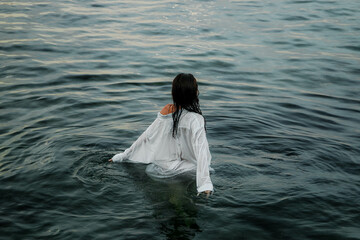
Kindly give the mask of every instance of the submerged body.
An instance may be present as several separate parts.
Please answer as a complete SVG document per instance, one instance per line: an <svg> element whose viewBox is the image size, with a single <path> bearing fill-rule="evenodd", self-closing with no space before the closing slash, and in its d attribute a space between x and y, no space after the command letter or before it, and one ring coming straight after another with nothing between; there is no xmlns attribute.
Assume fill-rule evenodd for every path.
<svg viewBox="0 0 360 240"><path fill-rule="evenodd" d="M178 126L177 133L175 138L172 133L173 121L171 114L172 110L172 105L167 105L158 115L155 120L146 130L131 146L122 153L116 154L112 159L113 162L119 162L126 161L149 164L146 171L150 176L160 178L172 177L182 173L192 171L196 173L197 192L213 192L213 185L210 178L210 169L211 157L205 131L203 116L197 113L191 112L183 109Z"/></svg>

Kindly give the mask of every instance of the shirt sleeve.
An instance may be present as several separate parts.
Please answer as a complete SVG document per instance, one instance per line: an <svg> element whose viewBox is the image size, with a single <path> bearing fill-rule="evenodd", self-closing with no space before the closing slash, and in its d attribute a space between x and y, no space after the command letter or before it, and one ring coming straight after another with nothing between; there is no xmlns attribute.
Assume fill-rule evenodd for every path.
<svg viewBox="0 0 360 240"><path fill-rule="evenodd" d="M212 182L210 178L210 174L209 170L211 161L211 156L209 148L205 130L204 125L202 120L201 126L194 133L193 137L193 141L194 151L197 162L196 178L197 190L199 193L207 190L212 191L213 191L213 186Z"/></svg>
<svg viewBox="0 0 360 240"><path fill-rule="evenodd" d="M113 162L121 162L125 161L139 163L143 163L147 164L153 162L154 158L154 155L150 148L151 148L151 144L149 140L148 136L152 134L153 131L156 131L157 126L159 123L159 118L156 118L154 122L148 127L132 145L122 153L119 153L113 156Z"/></svg>

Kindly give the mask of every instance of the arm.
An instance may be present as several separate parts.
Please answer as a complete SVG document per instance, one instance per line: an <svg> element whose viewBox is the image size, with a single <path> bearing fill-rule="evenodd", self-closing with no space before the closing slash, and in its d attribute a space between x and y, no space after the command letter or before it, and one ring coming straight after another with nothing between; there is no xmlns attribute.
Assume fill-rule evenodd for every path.
<svg viewBox="0 0 360 240"><path fill-rule="evenodd" d="M210 178L209 168L211 161L211 156L205 131L203 123L201 127L196 130L193 137L193 142L194 150L197 162L196 178L197 190L199 193L204 192L208 195L213 191L213 186L212 182Z"/></svg>
<svg viewBox="0 0 360 240"><path fill-rule="evenodd" d="M129 159L129 157L135 150L140 151L141 147L145 145L146 139L146 131L140 135L140 136L130 147L123 152L117 154L112 157L113 158L108 161L115 162L122 162L128 159ZM144 155L143 161L144 160L146 159Z"/></svg>
<svg viewBox="0 0 360 240"><path fill-rule="evenodd" d="M157 128L159 123L159 119L157 118L141 135L130 147L123 152L115 155L108 161L113 162L122 162L127 160L127 161L139 163L145 163L147 164L152 162L153 160L153 155L151 150L150 152L150 148L151 146L148 137L151 133L151 132L156 131Z"/></svg>
<svg viewBox="0 0 360 240"><path fill-rule="evenodd" d="M135 150L139 153L141 153L141 149L146 147L144 146L148 136L150 132L156 130L157 120L159 119L156 119L142 135L132 144L130 148L126 149L124 152L116 154L110 160L109 158L109 162L121 162L127 159L132 160L131 155ZM132 161L145 163L150 163L149 159L150 151L146 152L148 153L141 154L147 156L139 156L137 157ZM174 108L173 104L166 104L160 112L162 115L166 115L171 113L174 112Z"/></svg>

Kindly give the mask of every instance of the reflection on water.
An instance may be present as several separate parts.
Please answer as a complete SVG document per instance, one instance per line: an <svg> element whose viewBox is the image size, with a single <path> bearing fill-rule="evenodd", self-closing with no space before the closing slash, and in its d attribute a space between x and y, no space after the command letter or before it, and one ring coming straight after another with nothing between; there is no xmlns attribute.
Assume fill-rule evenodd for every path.
<svg viewBox="0 0 360 240"><path fill-rule="evenodd" d="M137 189L142 192L153 208L153 213L154 221L157 223L160 233L164 234L168 239L174 239L178 238L183 239L191 239L195 236L196 232L201 232L200 226L196 222L197 215L196 196L196 188L195 179L191 178L188 176L180 176L173 178L161 180L159 179L152 179L146 175L144 167L140 166L130 166L133 164L127 164L126 169L132 177Z"/></svg>

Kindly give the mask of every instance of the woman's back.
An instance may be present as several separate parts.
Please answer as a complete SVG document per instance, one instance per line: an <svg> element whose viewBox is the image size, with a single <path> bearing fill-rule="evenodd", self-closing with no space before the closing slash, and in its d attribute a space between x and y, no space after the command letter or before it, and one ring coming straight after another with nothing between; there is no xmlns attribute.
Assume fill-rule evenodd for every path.
<svg viewBox="0 0 360 240"><path fill-rule="evenodd" d="M135 142L131 146L122 153L118 154L113 157L114 162L128 161L133 162L150 164L145 171L152 177L163 178L172 177L190 171L196 172L199 193L205 190L213 189L209 174L209 167L211 160L211 155L209 150L204 127L204 118L199 114L183 110L179 121L177 135L173 137L172 132L173 122L171 114L164 115L159 112L157 118Z"/></svg>
<svg viewBox="0 0 360 240"><path fill-rule="evenodd" d="M197 86L196 80L192 74L178 74L173 81L172 94L174 104L168 104L159 112L157 118L135 142L131 146L122 153L116 155L110 160L115 162L128 161L149 164L146 171L150 176L162 178L175 176L184 172L196 171L197 192L208 192L213 191L213 187L209 173L211 158L205 131L205 121L202 115L200 108L198 96L199 92Z"/></svg>
<svg viewBox="0 0 360 240"><path fill-rule="evenodd" d="M204 125L203 117L199 114L183 110L182 114L179 121L177 135L174 137L172 134L173 122L171 114L164 115L160 112L152 127L148 131L147 137L154 145L154 149L157 149L158 153L155 153L153 161L158 161L165 160L163 161L176 160L188 160L196 162L193 149L193 144L195 140L195 133L201 130Z"/></svg>

